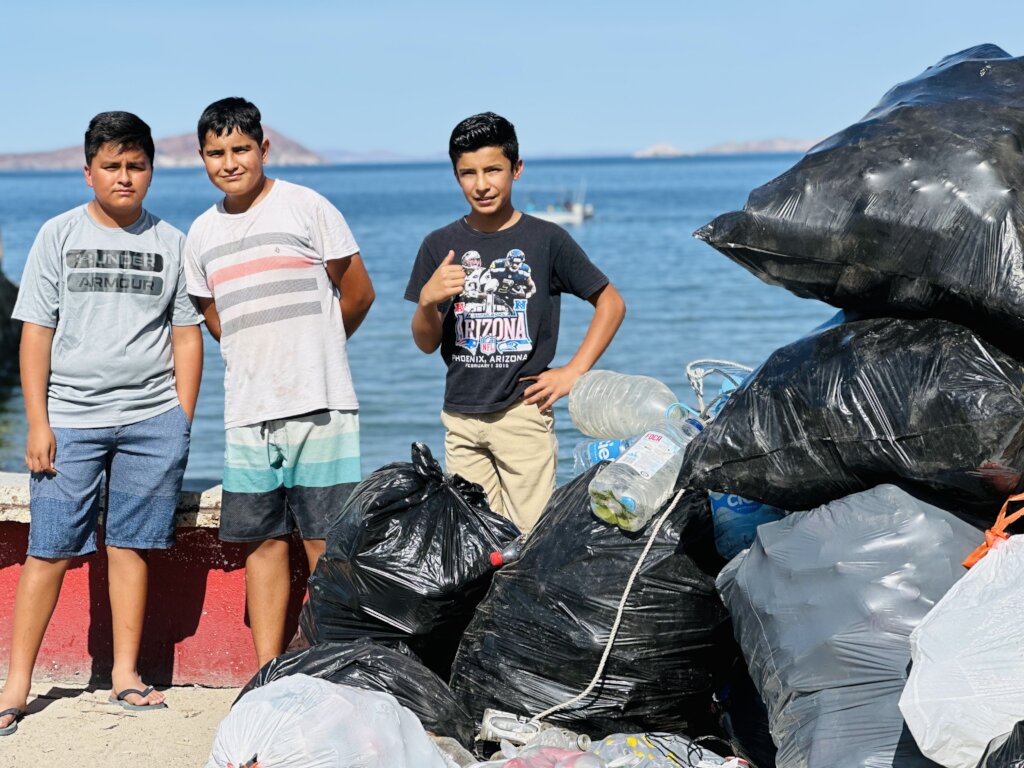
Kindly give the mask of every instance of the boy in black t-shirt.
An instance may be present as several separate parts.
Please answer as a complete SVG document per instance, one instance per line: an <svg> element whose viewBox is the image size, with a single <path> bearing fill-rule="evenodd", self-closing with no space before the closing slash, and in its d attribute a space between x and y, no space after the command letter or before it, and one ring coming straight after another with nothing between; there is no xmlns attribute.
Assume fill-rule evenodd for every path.
<svg viewBox="0 0 1024 768"><path fill-rule="evenodd" d="M439 348L448 367L442 420L447 430L445 442L447 470L483 485L493 509L527 532L534 526L554 487L557 453L551 408L597 360L613 338L625 314L625 304L615 288L562 227L518 212L511 203L512 184L523 172L513 125L490 111L465 119L454 128L448 148L456 177L471 208L467 215L427 236L419 250L404 297L418 304L412 319L413 341L427 354ZM580 348L563 368L548 368L557 346L560 296L564 291L586 299L596 308Z"/></svg>

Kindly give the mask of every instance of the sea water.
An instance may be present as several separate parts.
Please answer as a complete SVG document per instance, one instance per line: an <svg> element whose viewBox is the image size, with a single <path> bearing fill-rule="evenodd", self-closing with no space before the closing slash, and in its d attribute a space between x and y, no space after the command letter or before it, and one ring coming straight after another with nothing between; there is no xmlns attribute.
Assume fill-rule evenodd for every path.
<svg viewBox="0 0 1024 768"><path fill-rule="evenodd" d="M541 207L586 184L586 202L594 205L595 217L568 230L594 261L610 277L627 302L627 319L599 364L601 368L654 376L686 400L685 363L698 358L724 358L755 367L776 348L800 337L834 313L827 305L794 297L782 288L768 286L690 234L719 213L741 208L749 191L790 167L797 157L777 155L639 160L625 158L560 161L526 159L524 172L514 191L514 201L523 208L531 201ZM424 235L464 214L467 208L447 162L408 165L271 168L268 174L317 189L344 213L357 240L376 289L376 302L348 348L360 405L362 464L364 475L391 461L410 459L410 442L423 441L443 457L443 430L439 422L445 370L438 354L426 356L414 346L408 326L414 305L402 299L411 265ZM18 283L35 233L45 220L91 198L80 172L0 172L0 222L5 250L3 271ZM217 344L207 336L203 379L186 478L191 486L219 482L223 450L223 366ZM146 203L151 211L183 230L217 198L214 188L198 169L157 169ZM22 471L26 427L19 389L0 389L0 470ZM567 363L582 339L593 310L586 302L569 296L562 298L561 332L554 365ZM559 482L572 475L572 448L580 436L571 423L565 397L555 407L560 462Z"/></svg>

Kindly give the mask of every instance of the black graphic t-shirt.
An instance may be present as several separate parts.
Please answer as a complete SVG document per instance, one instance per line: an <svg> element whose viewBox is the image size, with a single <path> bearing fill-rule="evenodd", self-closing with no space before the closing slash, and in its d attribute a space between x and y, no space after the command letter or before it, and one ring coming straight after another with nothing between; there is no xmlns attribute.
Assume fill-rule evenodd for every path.
<svg viewBox="0 0 1024 768"><path fill-rule="evenodd" d="M555 354L559 325L561 293L565 292L586 299L608 283L608 278L598 269L562 227L524 214L512 227L493 233L478 232L460 219L427 235L419 251L405 293L405 299L418 303L420 291L451 249L467 275L462 294L437 307L444 314L441 353L447 367L444 409L467 414L492 413L508 407L520 397L529 383L519 379L546 371Z"/></svg>

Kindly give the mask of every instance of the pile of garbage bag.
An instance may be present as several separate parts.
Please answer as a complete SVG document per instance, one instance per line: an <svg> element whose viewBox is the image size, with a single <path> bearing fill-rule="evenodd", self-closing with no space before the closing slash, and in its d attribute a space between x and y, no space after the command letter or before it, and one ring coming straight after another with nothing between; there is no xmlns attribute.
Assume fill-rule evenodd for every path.
<svg viewBox="0 0 1024 768"><path fill-rule="evenodd" d="M356 688L391 693L398 702L413 712L429 733L455 738L460 744L471 744L475 733L475 725L453 695L445 682L416 659L407 648L398 649L384 646L365 638L349 643L323 643L303 650L286 653L268 662L241 691L236 703L252 691L284 677L301 674Z"/></svg>
<svg viewBox="0 0 1024 768"><path fill-rule="evenodd" d="M978 531L947 512L918 500L893 485L884 485L760 527L754 545L727 565L718 578L718 587L729 610L749 671L768 708L779 768L930 765L907 735L898 705L910 660L909 635L933 605L961 577L962 561L978 544Z"/></svg>
<svg viewBox="0 0 1024 768"><path fill-rule="evenodd" d="M940 495L951 508L972 510L992 520L1002 501L1021 486L1024 463L1024 364L997 350L964 327L933 318L910 320L879 318L851 322L821 330L776 351L728 400L719 415L693 440L677 485L702 487L755 499L786 510L805 510L885 482L903 484L923 493Z"/></svg>
<svg viewBox="0 0 1024 768"><path fill-rule="evenodd" d="M587 488L597 466L556 491L529 537L519 560L501 569L467 630L452 669L451 687L474 718L490 708L531 716L573 698L587 687L599 665L625 587L649 539L645 532L629 533L597 519L591 512ZM720 654L733 654L726 612L715 590L713 576L722 565L715 551L706 494L685 494L659 530L634 583L600 683L586 698L544 719L591 735L625 730L705 733Z"/></svg>
<svg viewBox="0 0 1024 768"><path fill-rule="evenodd" d="M511 522L490 511L482 488L457 476L445 475L425 444L412 445L412 462L396 462L378 469L357 486L328 534L326 549L309 580L309 598L300 618L302 631L312 643L345 642L367 637L383 643L405 642L436 674L446 677L463 631L488 588L494 571L492 553L503 551L520 533Z"/></svg>
<svg viewBox="0 0 1024 768"><path fill-rule="evenodd" d="M948 56L916 77L891 89L863 119L815 146L789 171L752 192L743 210L719 216L695 234L769 284L782 285L797 295L882 315L909 314L941 317L975 328L993 340L1024 350L1024 178L1024 58L1014 58L994 45L982 45Z"/></svg>
<svg viewBox="0 0 1024 768"><path fill-rule="evenodd" d="M702 488L783 509L787 518L751 520L757 537L724 568L718 579L748 670L767 707L778 766L947 766L1008 765L1024 756L1014 737L1024 706L1017 638L1024 618L1017 605L1024 564L1003 512L987 533L967 524L990 527L1002 501L1021 490L1024 466L1024 216L1019 191L1024 180L1024 61L988 44L960 52L891 90L863 120L816 146L793 169L751 193L744 210L720 216L695 234L769 283L842 307L848 314L777 351L736 390L691 444L675 487ZM739 525L727 551L737 552L750 534Z"/></svg>
<svg viewBox="0 0 1024 768"><path fill-rule="evenodd" d="M595 518L587 491L597 465L556 491L535 529L523 542L512 524L490 512L480 487L444 473L424 445L414 444L412 462L384 466L357 487L329 532L326 553L313 573L300 627L315 647L271 661L252 681L218 731L208 768L259 758L262 768L329 765L542 768L645 768L755 765L759 768L926 768L1002 768L1024 762L1024 664L1019 657L1024 551L1003 513L986 533L1002 501L1024 487L1024 156L1024 61L988 44L957 53L893 89L859 122L814 147L793 169L751 193L744 210L720 216L695 234L766 281L839 306L848 313L776 352L751 376L739 375L705 408L698 390L699 424L677 444L682 464L670 502L652 501L632 532ZM631 446L620 465L653 476L647 455ZM446 750L436 745L453 739L476 751ZM521 740L495 737L499 720Z"/></svg>

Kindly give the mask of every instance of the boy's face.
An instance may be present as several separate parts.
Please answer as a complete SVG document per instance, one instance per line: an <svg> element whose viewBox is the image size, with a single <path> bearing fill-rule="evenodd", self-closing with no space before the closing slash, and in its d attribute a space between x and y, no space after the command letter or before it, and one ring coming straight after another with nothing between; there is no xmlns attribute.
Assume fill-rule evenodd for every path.
<svg viewBox="0 0 1024 768"><path fill-rule="evenodd" d="M123 148L109 142L102 145L93 159L84 169L86 183L93 189L97 204L115 220L124 220L139 212L152 180L153 168L149 158L143 150L137 147Z"/></svg>
<svg viewBox="0 0 1024 768"><path fill-rule="evenodd" d="M475 214L486 217L506 212L511 205L512 183L519 178L522 171L522 161L517 162L515 168L499 146L488 146L475 151L462 154L455 163L455 174L465 196Z"/></svg>
<svg viewBox="0 0 1024 768"><path fill-rule="evenodd" d="M260 145L255 139L241 132L236 128L231 133L220 136L211 131L207 133L200 152L208 176L212 183L228 197L243 197L251 194L263 184L264 177L263 166L267 159L269 151L269 140L265 139Z"/></svg>

